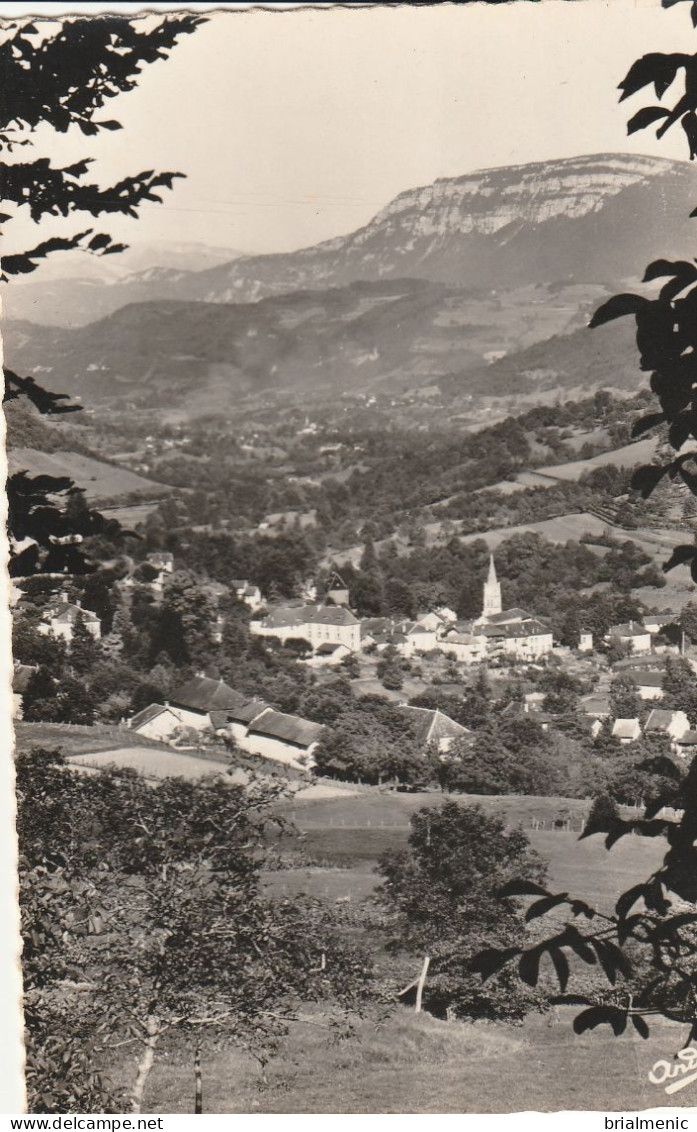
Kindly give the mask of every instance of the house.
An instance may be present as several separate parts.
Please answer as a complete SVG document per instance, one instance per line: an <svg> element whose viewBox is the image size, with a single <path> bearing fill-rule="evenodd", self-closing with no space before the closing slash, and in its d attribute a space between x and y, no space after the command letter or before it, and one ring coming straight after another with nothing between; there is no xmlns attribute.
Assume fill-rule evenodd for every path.
<svg viewBox="0 0 697 1132"><path fill-rule="evenodd" d="M689 719L683 711L674 711L663 709L653 709L646 722L644 730L647 736L665 735L673 742L683 736L691 729Z"/></svg>
<svg viewBox="0 0 697 1132"><path fill-rule="evenodd" d="M241 580L237 579L231 581L230 586L239 601L243 602L253 611L255 611L263 606L263 598L260 590L258 586L251 584L246 580Z"/></svg>
<svg viewBox="0 0 697 1132"><path fill-rule="evenodd" d="M448 606L440 606L434 611L441 619L444 623L454 623L458 620L457 613Z"/></svg>
<svg viewBox="0 0 697 1132"><path fill-rule="evenodd" d="M449 622L437 612L433 611L418 618L416 625L417 628L424 629L435 633L443 629L445 625Z"/></svg>
<svg viewBox="0 0 697 1132"><path fill-rule="evenodd" d="M312 755L320 740L324 730L323 725L268 708L257 716L248 726L246 735L238 741L240 747L251 753L308 770L313 764Z"/></svg>
<svg viewBox="0 0 697 1132"><path fill-rule="evenodd" d="M127 724L130 729L147 738L167 742L182 725L182 721L177 712L167 704L155 704L150 705L132 717Z"/></svg>
<svg viewBox="0 0 697 1132"><path fill-rule="evenodd" d="M101 636L101 624L98 617L93 611L82 608L80 600L70 603L66 592L62 591L56 600L50 603L44 610L42 616L43 620L37 627L38 632L63 640L68 644L72 641L76 624L79 618L86 629L97 641Z"/></svg>
<svg viewBox="0 0 697 1132"><path fill-rule="evenodd" d="M339 664L348 656L352 655L351 650L344 644L333 642L324 642L318 647L313 655L306 662L309 666L313 667L334 666Z"/></svg>
<svg viewBox="0 0 697 1132"><path fill-rule="evenodd" d="M686 758L690 758L697 753L697 731L693 730L688 730L675 739L673 746L677 753Z"/></svg>
<svg viewBox="0 0 697 1132"><path fill-rule="evenodd" d="M552 718L549 714L541 710L531 710L529 705L525 702L515 701L511 701L501 710L500 715L508 719L517 717L530 719L544 731L547 731Z"/></svg>
<svg viewBox="0 0 697 1132"><path fill-rule="evenodd" d="M614 721L611 734L624 745L628 744L637 740L641 737L641 727L638 718L633 718L629 719L617 719Z"/></svg>
<svg viewBox="0 0 697 1132"><path fill-rule="evenodd" d="M264 712L269 710L269 705L259 698L245 699L241 697L242 701L237 706L223 710L215 710L211 712L211 722L215 731L222 731L228 733L239 745L246 738L249 726Z"/></svg>
<svg viewBox="0 0 697 1132"><path fill-rule="evenodd" d="M406 644L403 651L405 656L408 657L421 653L421 654L434 651L438 648L438 636L435 630L434 630L418 624L406 634Z"/></svg>
<svg viewBox="0 0 697 1132"><path fill-rule="evenodd" d="M579 635L578 651L588 653L593 651L593 633L583 631Z"/></svg>
<svg viewBox="0 0 697 1132"><path fill-rule="evenodd" d="M612 643L620 644L628 648L633 653L647 653L651 651L651 634L644 626L637 622L632 621L611 627L605 639Z"/></svg>
<svg viewBox="0 0 697 1132"><path fill-rule="evenodd" d="M23 718L23 698L30 680L32 674L38 671L38 665L25 665L16 663L14 667L12 684L13 698L13 718L20 720Z"/></svg>
<svg viewBox="0 0 697 1132"><path fill-rule="evenodd" d="M642 700L659 700L663 698L663 673L656 670L627 668L622 671L622 675L631 681L635 687L637 693Z"/></svg>
<svg viewBox="0 0 697 1132"><path fill-rule="evenodd" d="M158 595L163 593L165 584L167 577L174 572L174 559L172 554L168 552L155 552L147 555L146 561L157 573L151 582L148 583L151 590Z"/></svg>
<svg viewBox="0 0 697 1132"><path fill-rule="evenodd" d="M485 636L481 634L466 633L454 631L440 638L438 642L438 649L447 656L452 655L459 663L470 664L475 664L485 659L487 652L487 641Z"/></svg>
<svg viewBox="0 0 697 1132"><path fill-rule="evenodd" d="M441 752L447 751L455 740L467 738L472 734L470 730L452 719L446 714L437 709L430 709L407 705L401 705L400 710L406 714L412 724L416 740L423 749L432 744Z"/></svg>
<svg viewBox="0 0 697 1132"><path fill-rule="evenodd" d="M669 625L675 625L679 624L680 614L670 611L663 611L665 612L654 614L646 614L643 618L643 624L647 631L652 635L660 632Z"/></svg>

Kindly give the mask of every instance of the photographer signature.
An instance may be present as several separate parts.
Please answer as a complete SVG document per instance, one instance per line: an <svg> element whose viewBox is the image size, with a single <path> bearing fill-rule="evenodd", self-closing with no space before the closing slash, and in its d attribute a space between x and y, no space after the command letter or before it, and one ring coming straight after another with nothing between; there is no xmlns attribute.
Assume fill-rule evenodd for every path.
<svg viewBox="0 0 697 1132"><path fill-rule="evenodd" d="M657 1085L665 1085L665 1094L673 1094L697 1080L697 1047L689 1047L680 1050L673 1061L660 1060L654 1063L648 1075L650 1083Z"/></svg>

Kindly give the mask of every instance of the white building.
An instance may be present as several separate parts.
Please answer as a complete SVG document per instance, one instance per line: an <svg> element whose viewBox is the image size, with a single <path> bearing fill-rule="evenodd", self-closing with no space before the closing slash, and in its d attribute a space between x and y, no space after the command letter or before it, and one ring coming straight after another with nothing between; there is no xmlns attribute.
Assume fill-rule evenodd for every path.
<svg viewBox="0 0 697 1132"><path fill-rule="evenodd" d="M238 600L244 602L253 612L262 607L264 603L262 595L258 586L251 584L246 580L235 579L231 581L230 585Z"/></svg>
<svg viewBox="0 0 697 1132"><path fill-rule="evenodd" d="M466 664L477 664L487 657L487 638L481 633L460 632L456 630L448 633L440 638L438 648L447 656L452 656L456 661Z"/></svg>
<svg viewBox="0 0 697 1132"><path fill-rule="evenodd" d="M691 729L689 719L683 711L676 711L656 708L651 711L646 723L644 731L647 736L658 736L662 735L668 737L673 745Z"/></svg>
<svg viewBox="0 0 697 1132"><path fill-rule="evenodd" d="M339 665L348 656L352 655L351 651L346 645L339 643L325 642L316 649L313 655L305 662L311 667L330 667Z"/></svg>
<svg viewBox="0 0 697 1132"><path fill-rule="evenodd" d="M240 748L257 755L304 769L310 769L314 763L313 754L325 729L319 724L267 708L257 716L249 725L245 736L237 740Z"/></svg>
<svg viewBox="0 0 697 1132"><path fill-rule="evenodd" d="M659 671L636 669L624 669L621 674L633 683L640 698L645 701L654 701L662 699L664 694L663 687L664 674Z"/></svg>
<svg viewBox="0 0 697 1132"><path fill-rule="evenodd" d="M487 641L489 656L509 657L523 661L536 661L550 654L554 646L553 635L550 629L537 620L532 619L524 622L505 624L492 624L483 626L481 632Z"/></svg>
<svg viewBox="0 0 697 1132"><path fill-rule="evenodd" d="M182 721L176 711L166 704L151 704L131 718L128 725L130 729L147 738L167 742L182 725Z"/></svg>
<svg viewBox="0 0 697 1132"><path fill-rule="evenodd" d="M615 643L625 646L634 654L649 653L651 649L651 632L638 622L631 621L611 627L605 639L611 643Z"/></svg>
<svg viewBox="0 0 697 1132"><path fill-rule="evenodd" d="M302 605L277 608L261 621L250 621L250 631L255 635L276 637L284 642L291 638L298 638L307 640L315 650L324 643L333 643L345 645L352 653L358 651L361 646L361 627L359 621L350 610L342 606Z"/></svg>
<svg viewBox="0 0 697 1132"><path fill-rule="evenodd" d="M444 713L437 709L430 709L409 705L402 705L401 709L407 716L412 724L416 740L423 749L429 746L435 747L441 752L447 752L455 740L464 740L473 733L467 728L453 720Z"/></svg>
<svg viewBox="0 0 697 1132"><path fill-rule="evenodd" d="M69 644L73 638L76 624L80 618L86 630L97 640L101 638L101 624L98 617L93 611L82 608L80 600L76 600L74 604L69 602L67 593L62 591L56 600L47 606L42 613L43 620L37 627L38 632L64 641Z"/></svg>
<svg viewBox="0 0 697 1132"><path fill-rule="evenodd" d="M589 632L580 632L579 637L578 650L585 653L593 651L593 634Z"/></svg>
<svg viewBox="0 0 697 1132"><path fill-rule="evenodd" d="M623 719L625 718L619 718L614 721L612 728L612 736L620 741L621 744L626 745L638 740L641 736L641 728L638 718Z"/></svg>

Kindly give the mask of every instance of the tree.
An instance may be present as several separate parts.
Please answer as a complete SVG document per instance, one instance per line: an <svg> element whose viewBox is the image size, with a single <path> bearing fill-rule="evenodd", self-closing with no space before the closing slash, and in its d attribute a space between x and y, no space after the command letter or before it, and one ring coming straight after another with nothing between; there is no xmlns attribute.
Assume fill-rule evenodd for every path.
<svg viewBox="0 0 697 1132"><path fill-rule="evenodd" d="M608 793L600 793L594 799L587 820L586 829L590 832L609 830L620 817L619 809L614 799Z"/></svg>
<svg viewBox="0 0 697 1132"><path fill-rule="evenodd" d="M69 773L55 752L35 751L18 759L18 830L21 858L21 900L25 924L25 1017L29 1036L27 1078L32 1112L83 1111L88 1100L93 1111L105 1111L100 1085L106 1053L114 1042L130 1044L138 1051L136 1071L129 1091L132 1111L140 1111L150 1071L163 1037L176 1029L184 1036L211 1031L255 1050L263 1059L265 1046L293 1015L299 1001L318 998L347 1003L362 986L367 970L364 956L341 941L331 919L314 905L272 905L264 901L259 879L268 809L280 797L280 786L258 780L245 788L204 779L195 783L169 778L153 789L130 772L109 772L86 777ZM81 1091L72 1088L78 1070L85 1070Z"/></svg>
<svg viewBox="0 0 697 1132"><path fill-rule="evenodd" d="M525 985L537 986L542 957L551 958L559 983L560 999L586 1007L573 1022L578 1034L607 1023L618 1036L632 1026L643 1039L649 1036L649 1018L657 1016L687 1025L686 1043L697 1040L697 816L697 760L693 759L685 776L666 759L661 768L670 783L669 801L678 807L677 819L658 818L666 798L660 794L649 801L642 818L614 820L604 842L608 850L627 833L664 839L666 850L661 864L643 881L634 885L620 896L611 917L565 893L554 894L523 881L501 887L500 899L526 894L537 898L527 913L532 919L565 909L569 918L566 926L529 945L521 944L512 950L492 949L480 953L473 965L485 980L514 967ZM697 494L695 449L683 446L697 439L697 267L693 261L656 260L646 268L643 281L663 284L652 297L642 294L620 294L606 301L593 316L591 327L630 315L635 318L641 371L651 374L651 387L661 409L643 417L634 424L633 436L661 426L675 456L638 469L632 478L632 487L646 499L665 478L684 483L693 495ZM651 105L638 110L627 123L630 134L657 124L659 138L679 122L686 136L691 160L697 158L697 54L652 52L634 63L620 85L623 100L652 85L660 103L669 90L673 91L673 106ZM569 955L600 968L611 990L605 995L566 994L570 978ZM687 564L697 581L697 543L676 546L663 570ZM697 6L691 5L692 22L697 26Z"/></svg>
<svg viewBox="0 0 697 1132"><path fill-rule="evenodd" d="M212 635L216 614L212 600L206 591L199 583L197 576L192 571L178 571L168 577L151 638L151 654L153 659L161 652L166 653L176 665L195 664L202 665L210 661L213 653Z"/></svg>
<svg viewBox="0 0 697 1132"><path fill-rule="evenodd" d="M663 685L665 706L677 710L682 710L687 715L691 722L697 722L697 682L693 671L688 661L681 657L673 657L668 656L666 660L664 680Z"/></svg>
<svg viewBox="0 0 697 1132"><path fill-rule="evenodd" d="M430 957L429 980L424 997L425 1006L453 1007L460 1016L520 1017L535 1005L534 995L512 992L511 979L502 979L483 991L467 967L472 956L484 945L512 946L520 936L521 924L515 902L499 903L491 891L519 873L537 884L545 878L545 867L520 830L507 831L499 818L486 815L479 806L460 806L449 800L437 808L423 807L412 816L408 849L383 855L377 868L383 879L378 895L391 917L392 949Z"/></svg>
<svg viewBox="0 0 697 1132"><path fill-rule="evenodd" d="M449 748L447 784L450 789L477 794L503 794L568 795L568 772L558 756L552 739L531 716L519 715L513 718L507 717L495 719L478 731L474 740L456 740Z"/></svg>
<svg viewBox="0 0 697 1132"><path fill-rule="evenodd" d="M134 88L144 65L167 57L179 38L194 31L204 20L192 14L169 14L154 24L112 16L97 19L80 17L53 22L40 30L27 20L8 24L9 35L0 46L0 67L6 97L0 115L0 146L13 157L3 168L3 211L0 220L3 245L12 248L15 230L23 232L28 219L38 227L46 217L79 218L126 214L135 218L142 203L162 201L158 191L170 187L178 173L145 171L103 187L89 179L92 158L87 157L60 168L49 157L29 155L50 130L61 135L77 128L86 138L122 128L116 119L99 117L108 99ZM36 573L86 573L92 566L80 543L85 537L96 535L119 536L120 526L83 505L76 496L75 486L68 477L34 476L21 469L9 477L7 484L11 576L18 577ZM2 254L2 281L33 272L44 258L58 251L74 250L101 257L124 249L106 233L85 227L42 239L39 232L32 246ZM66 395L45 390L35 380L5 369L4 404L27 398L41 414L56 415L79 410Z"/></svg>
<svg viewBox="0 0 697 1132"><path fill-rule="evenodd" d="M641 709L641 701L636 690L636 686L628 676L621 674L614 677L610 685L610 700L613 713L616 718L629 719L637 717Z"/></svg>
<svg viewBox="0 0 697 1132"><path fill-rule="evenodd" d="M388 645L384 651L376 667L377 675L384 687L389 690L400 690L403 685L403 666L402 661L394 645Z"/></svg>

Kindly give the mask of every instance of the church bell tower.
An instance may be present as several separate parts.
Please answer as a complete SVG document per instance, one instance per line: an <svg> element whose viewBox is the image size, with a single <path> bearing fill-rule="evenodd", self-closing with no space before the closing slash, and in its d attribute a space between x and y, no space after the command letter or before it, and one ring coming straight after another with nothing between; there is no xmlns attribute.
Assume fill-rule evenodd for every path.
<svg viewBox="0 0 697 1132"><path fill-rule="evenodd" d="M493 555L492 553L490 559L488 576L484 586L482 620L487 620L493 616L502 613L502 607L501 586L497 579Z"/></svg>

